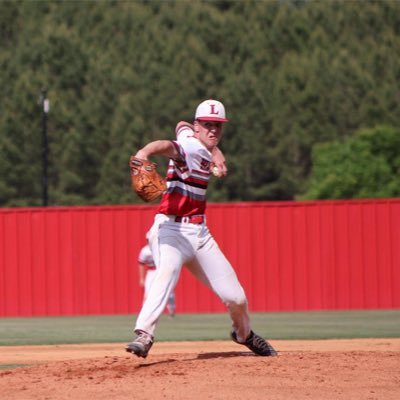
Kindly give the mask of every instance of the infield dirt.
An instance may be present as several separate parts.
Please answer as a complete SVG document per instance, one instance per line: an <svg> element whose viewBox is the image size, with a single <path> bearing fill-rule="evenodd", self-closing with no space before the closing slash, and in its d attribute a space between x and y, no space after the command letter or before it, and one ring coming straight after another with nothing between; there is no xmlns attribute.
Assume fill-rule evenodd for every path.
<svg viewBox="0 0 400 400"><path fill-rule="evenodd" d="M0 391L2 400L40 400L89 399L97 400L154 399L248 399L295 400L299 399L394 400L400 399L400 339L355 339L350 340L298 341L270 341L279 351L279 357L256 357L245 348L229 341L187 342L169 342L155 343L147 359L141 359L124 352L124 344L104 344L0 347ZM26 366L14 368L22 363Z"/></svg>

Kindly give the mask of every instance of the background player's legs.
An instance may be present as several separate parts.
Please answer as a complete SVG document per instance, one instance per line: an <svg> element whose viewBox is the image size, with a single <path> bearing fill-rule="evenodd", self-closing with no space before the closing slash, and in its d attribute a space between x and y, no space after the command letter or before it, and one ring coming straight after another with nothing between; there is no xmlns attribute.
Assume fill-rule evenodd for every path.
<svg viewBox="0 0 400 400"><path fill-rule="evenodd" d="M176 310L175 295L172 291L168 299L167 308L169 316L173 317L175 314Z"/></svg>

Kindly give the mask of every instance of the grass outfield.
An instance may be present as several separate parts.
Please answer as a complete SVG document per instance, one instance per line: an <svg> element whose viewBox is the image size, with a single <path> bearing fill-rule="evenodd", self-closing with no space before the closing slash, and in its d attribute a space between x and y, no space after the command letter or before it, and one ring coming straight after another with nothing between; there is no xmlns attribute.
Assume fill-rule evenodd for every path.
<svg viewBox="0 0 400 400"><path fill-rule="evenodd" d="M400 337L400 310L369 310L364 311L294 312L251 313L252 327L258 333L270 339L310 339L361 338L369 338ZM108 315L103 316L8 318L0 318L0 346L17 345L29 345L126 342L132 340L132 333L136 315ZM156 336L156 341L179 341L220 340L229 339L230 322L228 314L178 314L174 319L163 315L157 327Z"/></svg>

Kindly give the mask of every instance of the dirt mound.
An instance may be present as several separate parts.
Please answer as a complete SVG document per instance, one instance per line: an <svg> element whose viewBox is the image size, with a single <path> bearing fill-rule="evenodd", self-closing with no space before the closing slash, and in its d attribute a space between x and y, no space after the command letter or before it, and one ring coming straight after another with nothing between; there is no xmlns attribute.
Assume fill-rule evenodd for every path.
<svg viewBox="0 0 400 400"><path fill-rule="evenodd" d="M355 400L398 399L400 383L400 339L377 339L373 340L312 341L293 342L289 341L273 341L274 346L279 350L279 357L272 358L255 356L244 348L229 342L156 343L148 357L144 360L123 352L123 344L7 347L0 348L1 364L9 364L10 368L0 369L0 389L2 399L13 400L47 399L52 400L73 399L114 400L135 399L281 399L338 399ZM17 368L11 368L11 364L32 364Z"/></svg>

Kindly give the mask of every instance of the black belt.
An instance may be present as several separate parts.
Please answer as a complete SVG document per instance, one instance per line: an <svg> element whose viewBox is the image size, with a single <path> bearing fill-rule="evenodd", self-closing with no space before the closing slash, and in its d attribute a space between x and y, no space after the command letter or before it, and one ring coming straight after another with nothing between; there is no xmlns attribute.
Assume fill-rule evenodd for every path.
<svg viewBox="0 0 400 400"><path fill-rule="evenodd" d="M182 222L184 223L201 224L205 222L205 217L202 215L194 215L192 216L179 216L175 217L175 222L181 223Z"/></svg>

